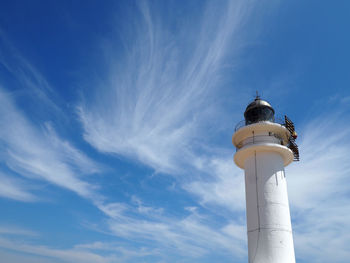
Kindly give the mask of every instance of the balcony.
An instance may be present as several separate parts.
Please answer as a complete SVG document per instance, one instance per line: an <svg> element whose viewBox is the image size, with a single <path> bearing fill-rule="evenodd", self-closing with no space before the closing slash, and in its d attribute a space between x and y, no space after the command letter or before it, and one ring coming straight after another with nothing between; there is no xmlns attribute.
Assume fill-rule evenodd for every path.
<svg viewBox="0 0 350 263"><path fill-rule="evenodd" d="M281 117L276 117L275 116L274 121L258 121L261 122L268 122L277 123L281 125L286 126L285 123L285 119ZM253 123L246 124L246 121L245 120L241 120L235 127L235 132L241 128L245 126L251 125Z"/></svg>
<svg viewBox="0 0 350 263"><path fill-rule="evenodd" d="M246 138L242 141L237 144L236 151L240 150L243 146L265 142L270 143L274 143L288 147L293 153L294 157L294 161L299 161L300 157L299 156L299 150L297 145L295 142L296 135L295 137L291 136L295 133L295 128L293 122L286 116L283 118L279 117L275 117L273 121L261 121L255 122L258 123L276 123L281 125L285 127L290 133L290 135L287 142L283 142L283 139L277 134L271 132L267 135L259 135L253 136ZM256 123L252 123L247 124L245 120L241 120L235 127L235 132L244 127L245 127Z"/></svg>
<svg viewBox="0 0 350 263"><path fill-rule="evenodd" d="M245 139L237 144L236 151L237 151L243 147L249 145L263 143L275 143L281 145L285 145L283 144L283 140L279 135L272 133L267 134L269 135L258 135L249 137Z"/></svg>

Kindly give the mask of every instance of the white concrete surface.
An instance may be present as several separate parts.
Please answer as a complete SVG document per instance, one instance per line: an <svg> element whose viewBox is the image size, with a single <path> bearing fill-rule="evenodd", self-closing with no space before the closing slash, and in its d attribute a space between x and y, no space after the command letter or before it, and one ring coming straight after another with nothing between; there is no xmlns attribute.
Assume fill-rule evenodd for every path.
<svg viewBox="0 0 350 263"><path fill-rule="evenodd" d="M284 167L293 161L293 153L286 147L288 139L290 135L283 126L273 123L263 123L263 125L257 125L255 124L243 127L236 132L233 137L233 143L238 148L234 158L236 164L245 170L245 181L247 218L248 250L249 263L295 263L294 249L286 180L284 171Z"/></svg>

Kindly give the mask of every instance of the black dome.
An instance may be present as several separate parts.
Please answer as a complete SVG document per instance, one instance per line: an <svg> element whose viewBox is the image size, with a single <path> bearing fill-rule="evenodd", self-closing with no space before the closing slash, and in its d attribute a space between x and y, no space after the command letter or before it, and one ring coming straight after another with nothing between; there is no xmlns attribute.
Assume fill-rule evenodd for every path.
<svg viewBox="0 0 350 263"><path fill-rule="evenodd" d="M244 113L244 114L246 125L262 121L269 121L274 122L274 114L275 112L271 105L266 101L259 98L261 97L257 96L254 101L249 104L246 109Z"/></svg>

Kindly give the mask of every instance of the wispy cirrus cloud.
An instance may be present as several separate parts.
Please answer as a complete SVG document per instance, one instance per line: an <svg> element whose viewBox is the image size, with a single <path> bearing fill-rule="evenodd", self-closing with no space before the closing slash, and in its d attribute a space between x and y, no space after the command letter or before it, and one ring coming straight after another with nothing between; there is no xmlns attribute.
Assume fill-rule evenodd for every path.
<svg viewBox="0 0 350 263"><path fill-rule="evenodd" d="M40 234L31 230L18 227L11 225L0 225L0 258L6 262L11 262L15 263L20 262L50 262L61 263L68 262L115 263L137 262L145 257L157 254L157 249L139 248L128 247L122 242L113 241L105 242L98 241L90 243L79 243L70 247L56 248L46 245L40 244Z"/></svg>
<svg viewBox="0 0 350 263"><path fill-rule="evenodd" d="M201 168L203 175L202 177L193 181L184 184L182 187L190 193L195 195L199 198L199 202L204 206L209 205L224 207L231 211L239 212L243 212L245 208L244 179L244 172L236 167L233 162L232 155L233 147L230 154L225 151L222 151L228 154L224 157L213 157L207 160L205 165Z"/></svg>
<svg viewBox="0 0 350 263"><path fill-rule="evenodd" d="M244 257L246 248L244 235L245 229L244 225L238 224L234 221L224 224L215 223L215 227L208 217L203 214L198 213L197 209L193 207L187 209L187 215L180 218L163 214L154 215L145 213L140 217L139 206L132 206L120 203L110 203L98 207L109 217L105 230L100 223L99 229L111 235L117 237L117 241L97 241L90 243L77 244L67 248L54 248L38 243L37 234L31 231L14 227L0 227L0 255L14 258L11 262L17 261L15 254L10 255L10 250L28 254L29 258L35 258L40 262L44 257L53 262L104 262L113 263L138 262L142 259L146 262L167 262L181 258L181 262L195 262L214 251L220 255L229 255L233 258L238 259ZM29 239L35 237L35 241Z"/></svg>
<svg viewBox="0 0 350 263"><path fill-rule="evenodd" d="M202 214L194 212L181 218L154 213L152 217L143 213L151 208L140 209L124 203L97 203L98 208L108 216L107 229L116 236L136 242L140 246L151 248L156 245L163 255L168 255L175 251L180 254L185 262L213 253L230 254L238 258L245 255L245 239L244 220L235 221L233 214L237 208L241 214L244 204L242 178L230 175L233 166L232 159L213 157L217 152L229 153L226 148L214 151L204 144L206 127L218 118L216 105L223 66L233 67L233 64L225 65L226 56L235 54L243 45L243 29L253 7L253 2L240 1L217 4L209 3L195 20L181 21L181 29L173 31L167 25L158 23L157 12L145 3L138 5L142 18L135 23L139 28L127 28L134 33L123 56L113 54L113 50L108 50L110 64L106 68L107 75L100 77L105 80L96 84L95 91L89 96L84 97L78 109L79 116L83 127L85 140L102 153L121 155L150 166L158 172L169 173L173 175L194 173L189 177L197 180L188 179L180 183L182 188L192 195L198 196L203 206L220 204L220 207L230 206L228 217L219 224ZM187 40L190 35L196 35L197 41L192 42ZM228 191L231 187L240 191Z"/></svg>
<svg viewBox="0 0 350 263"><path fill-rule="evenodd" d="M300 141L301 161L287 168L288 187L292 212L293 226L297 258L303 259L312 257L318 262L344 262L350 257L348 246L350 239L350 219L349 196L350 186L346 183L350 177L350 142L348 138L350 131L350 127L347 123L346 111L342 108L317 117L308 123L301 132L302 136Z"/></svg>
<svg viewBox="0 0 350 263"><path fill-rule="evenodd" d="M21 242L13 241L9 239L0 237L0 246L1 248L19 252L23 253L27 253L30 255L28 259L33 258L33 255L40 257L36 257L36 262L40 262L44 257L50 262L78 262L99 263L103 263L112 262L109 258L105 257L99 255L85 250L72 248L70 249L56 249L45 246L39 245L28 244ZM0 251L0 255L4 253L7 258L8 256L8 252ZM11 260L16 260L13 255ZM118 260L114 260L114 262L118 262Z"/></svg>
<svg viewBox="0 0 350 263"><path fill-rule="evenodd" d="M8 74L13 77L14 81L10 83L12 90L16 92L19 97L21 96L25 97L27 103L35 101L37 103L33 104L32 111L40 112L41 111L50 112L57 116L63 117L64 115L62 111L55 101L59 100L53 88L42 73L35 67L24 57L21 54L11 42L3 29L0 27L0 64L4 71L0 73L0 78ZM5 76L2 80L1 86L5 86L4 82Z"/></svg>
<svg viewBox="0 0 350 263"><path fill-rule="evenodd" d="M3 197L13 199L15 200L28 202L37 200L37 199L30 191L25 183L21 180L12 178L7 175L0 173L0 178L1 182L0 187L0 196Z"/></svg>
<svg viewBox="0 0 350 263"><path fill-rule="evenodd" d="M0 225L0 235L5 235L20 236L24 236L35 237L39 236L39 234L33 231L18 227L10 225Z"/></svg>
<svg viewBox="0 0 350 263"><path fill-rule="evenodd" d="M47 124L41 127L37 127L30 122L16 107L9 93L0 89L0 110L2 113L0 116L0 124L2 128L0 131L0 144L2 161L12 173L12 177L4 172L1 175L6 183L7 187L4 184L1 188L1 195L11 198L24 201L28 201L33 199L33 195L24 190L23 183L18 179L12 179L15 174L22 176L22 180L30 180L34 185L36 181L43 180L64 188L71 190L84 197L90 197L94 196L95 187L79 177L83 174L96 173L99 169L98 165L84 154L78 150L68 142L58 137L51 126Z"/></svg>
<svg viewBox="0 0 350 263"><path fill-rule="evenodd" d="M160 259L168 260L175 255L181 255L185 263L196 258L200 258L214 251L220 254L229 254L239 259L245 255L245 234L245 225L233 220L228 222L218 223L206 215L198 212L196 207L187 208L185 212L186 215L181 217L171 216L170 214L148 206L147 211L157 211L157 213L140 213L140 211L145 211L145 209L140 208L140 204L135 206L121 203L112 203L108 204L102 204L98 206L109 218L107 221L107 230L103 230L121 238L132 241L133 246L149 248L147 250L154 250L150 255Z"/></svg>
<svg viewBox="0 0 350 263"><path fill-rule="evenodd" d="M135 23L139 28L127 28L133 32L133 39L129 39L128 47L122 58L115 58L108 66L106 80L97 85L94 98L86 98L79 107L79 115L84 128L84 139L101 152L126 156L137 160L152 167L157 171L174 173L193 160L195 143L202 135L199 128L204 124L203 119L209 116L214 107L214 99L218 91L216 85L221 80L220 75L225 55L235 53L242 44L240 40L236 39L232 42L236 35L242 31L244 23L248 18L253 3L245 1L230 1L219 4L209 3L203 11L201 16L187 21L182 19L180 23L187 23L176 30L170 30L170 25L160 25L156 12L145 3L138 5L142 18ZM188 37L195 34L198 41L188 42ZM108 54L114 53L109 50Z"/></svg>
<svg viewBox="0 0 350 263"><path fill-rule="evenodd" d="M11 42L4 31L0 27L0 65L3 70L0 75L1 79L0 98L0 123L1 127L0 134L0 142L2 170L0 175L3 182L0 191L0 196L22 201L31 201L40 200L33 191L41 188L36 185L42 180L75 192L84 197L92 197L95 193L95 187L82 179L80 175L93 174L99 171L100 167L92 160L74 146L67 140L62 139L55 131L53 122L49 121L57 118L67 120L59 104L59 100L54 89L38 69L25 58L21 54ZM30 109L23 112L23 105L27 105Z"/></svg>
<svg viewBox="0 0 350 263"><path fill-rule="evenodd" d="M21 262L69 263L74 262L81 263L85 262L92 263L128 263L147 262L148 258L154 258L155 255L160 256L162 251L157 249L150 249L146 247L134 248L130 246L126 246L125 243L112 241L110 242L104 242L98 241L90 243L77 244L68 248L55 248L35 242L26 241L26 242L4 237L0 237L0 258L6 262L18 263Z"/></svg>
<svg viewBox="0 0 350 263"><path fill-rule="evenodd" d="M350 187L342 182L349 178L350 170L350 159L349 150L350 142L348 139L350 132L350 128L341 113L333 112L332 115L327 115L317 116L313 121L309 122L302 132L303 135L300 142L300 147L302 151L302 162L287 168L290 172L289 185L292 189L296 189L299 191L292 191L290 195L294 206L301 209L307 209L315 207L321 201L327 200L333 196L341 197L341 193L346 193Z"/></svg>

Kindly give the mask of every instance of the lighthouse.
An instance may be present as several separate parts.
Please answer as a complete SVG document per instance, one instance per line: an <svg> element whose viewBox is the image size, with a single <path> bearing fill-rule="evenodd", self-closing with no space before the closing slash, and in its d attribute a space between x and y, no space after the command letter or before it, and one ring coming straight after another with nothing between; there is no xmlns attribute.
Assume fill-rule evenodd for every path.
<svg viewBox="0 0 350 263"><path fill-rule="evenodd" d="M249 263L295 263L294 249L290 214L287 190L286 177L284 167L295 161L299 161L299 153L297 145L295 144L296 134L294 129L294 125L286 115L282 120L275 119L275 111L267 101L263 100L257 95L255 99L247 107L244 113L244 121L240 122L236 127L232 139L233 144L236 148L236 152L234 156L234 161L237 166L245 170L246 215L247 219L248 253Z"/></svg>

